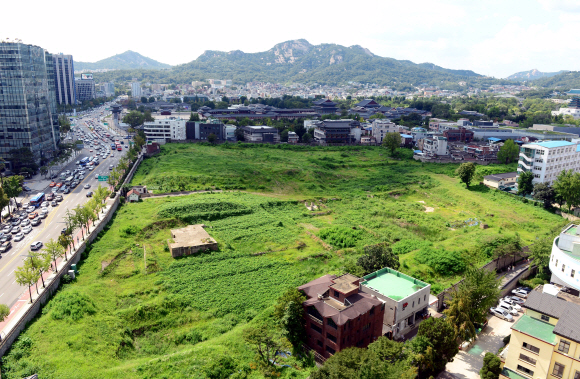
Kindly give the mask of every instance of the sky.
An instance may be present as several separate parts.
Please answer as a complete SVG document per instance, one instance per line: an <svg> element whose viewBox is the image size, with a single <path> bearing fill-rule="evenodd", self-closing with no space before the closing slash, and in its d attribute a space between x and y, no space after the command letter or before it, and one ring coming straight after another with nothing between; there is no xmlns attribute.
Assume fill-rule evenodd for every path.
<svg viewBox="0 0 580 379"><path fill-rule="evenodd" d="M112 1L84 2L64 0L43 1L31 0L27 2L5 1L1 12L15 17L1 17L0 38L18 38L27 43L40 46L53 53L73 54L75 61L93 62L130 50L164 63L174 65L190 62L207 50L256 52L268 50L278 43L303 38L313 44L334 43L346 46L361 45L379 56L410 60L416 63L430 62L446 68L472 70L480 74L502 78L517 72L535 69L545 72L564 70L580 70L577 48L580 44L580 0L420 0L314 1L310 0L276 1L231 0L209 1Z"/></svg>

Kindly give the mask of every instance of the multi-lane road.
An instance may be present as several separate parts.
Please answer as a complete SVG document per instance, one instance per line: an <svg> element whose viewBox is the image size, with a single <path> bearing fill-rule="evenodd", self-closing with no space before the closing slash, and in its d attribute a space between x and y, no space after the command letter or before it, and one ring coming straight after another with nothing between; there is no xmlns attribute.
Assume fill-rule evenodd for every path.
<svg viewBox="0 0 580 379"><path fill-rule="evenodd" d="M93 170L86 170L85 178L81 180L77 187L68 194L57 193L62 195L64 199L54 207L49 207L49 213L46 218L19 242L12 241L12 248L6 252L1 254L0 265L0 303L12 306L27 289L16 284L15 280L14 271L18 268L29 253L31 243L37 241L45 243L51 239L56 240L65 226L65 216L67 209L71 209L88 201L87 192L92 191L100 184L107 186L106 182L100 182L95 178L95 174L108 175L110 165L115 166L125 151L112 151L110 146L111 142L107 139L98 141L107 145L108 155L106 159L101 158L100 153L96 152L95 148L86 144L84 149L68 164L62 168L63 171L70 170L71 172L78 167L75 162L89 156L98 155L100 160L99 165ZM108 134L115 135L100 123L100 118L95 115L77 119L76 123L77 137L79 128L86 134L90 133L86 123L90 120L95 124L101 126ZM42 192L51 193L51 188L47 186ZM84 189L85 184L90 184L90 189ZM28 197L33 197L36 193L32 192ZM57 177L55 181L60 181Z"/></svg>

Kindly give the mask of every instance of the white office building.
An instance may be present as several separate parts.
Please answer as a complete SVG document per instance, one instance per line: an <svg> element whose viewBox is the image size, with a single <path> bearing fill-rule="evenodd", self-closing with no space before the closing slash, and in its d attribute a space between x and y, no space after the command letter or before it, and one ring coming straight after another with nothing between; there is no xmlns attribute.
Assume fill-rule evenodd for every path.
<svg viewBox="0 0 580 379"><path fill-rule="evenodd" d="M381 119L375 119L372 123L372 136L375 137L376 142L380 144L383 140L387 133L399 132L401 131L399 126L389 120Z"/></svg>
<svg viewBox="0 0 580 379"><path fill-rule="evenodd" d="M559 141L549 141L545 142L538 142L521 145L517 170L518 174L522 172L532 172L534 176L533 183L546 183L551 185L556 180L559 173L564 170L572 170L575 172L580 172L580 146L577 142Z"/></svg>
<svg viewBox="0 0 580 379"><path fill-rule="evenodd" d="M430 156L437 156L448 155L448 142L446 137L440 136L436 136L432 137L426 138L423 141L423 153Z"/></svg>
<svg viewBox="0 0 580 379"><path fill-rule="evenodd" d="M148 141L158 142L162 144L166 142L170 142L172 140L186 140L186 119L178 118L171 118L167 119L161 119L150 122L144 122L144 132Z"/></svg>
<svg viewBox="0 0 580 379"><path fill-rule="evenodd" d="M563 286L580 290L580 225L568 224L562 231L559 236L554 239L552 249L549 265L549 268L552 274L550 281Z"/></svg>
<svg viewBox="0 0 580 379"><path fill-rule="evenodd" d="M142 96L142 92L141 88L140 83L136 82L132 82L134 83L131 83L131 96L134 98L139 98Z"/></svg>
<svg viewBox="0 0 580 379"><path fill-rule="evenodd" d="M560 115L565 116L567 115L572 117L575 119L579 119L580 117L580 98L576 97L570 101L570 102L566 108L561 108L557 111L553 111L551 112L552 116L556 116Z"/></svg>

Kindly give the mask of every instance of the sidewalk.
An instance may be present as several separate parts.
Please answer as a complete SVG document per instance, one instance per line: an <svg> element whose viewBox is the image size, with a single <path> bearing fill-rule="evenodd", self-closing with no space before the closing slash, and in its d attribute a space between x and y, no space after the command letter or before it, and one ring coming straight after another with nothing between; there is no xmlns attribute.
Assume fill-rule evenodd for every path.
<svg viewBox="0 0 580 379"><path fill-rule="evenodd" d="M30 295L27 287L21 296L11 308L9 316L2 322L0 322L0 337L3 338L16 326L21 318L32 305L30 302ZM85 228L77 230L73 237L75 241L74 243L75 249L68 248L66 256L70 259L72 254L76 251L80 242L84 242L88 236ZM107 199L106 203L107 207L99 213L99 220L89 226L90 230L94 230L106 215L115 199ZM46 289L42 287L42 282L39 277L36 286L30 287L30 293L32 293L32 300L38 299ZM44 272L42 276L46 287L56 278L56 271L49 272ZM59 274L68 262L64 256L56 260L56 264Z"/></svg>

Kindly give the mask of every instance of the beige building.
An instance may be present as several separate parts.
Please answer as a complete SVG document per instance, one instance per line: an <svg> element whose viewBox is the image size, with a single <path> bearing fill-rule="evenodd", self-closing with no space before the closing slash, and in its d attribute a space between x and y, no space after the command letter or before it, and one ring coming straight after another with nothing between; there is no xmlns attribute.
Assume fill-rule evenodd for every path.
<svg viewBox="0 0 580 379"><path fill-rule="evenodd" d="M498 188L502 186L514 185L517 181L518 172L510 172L508 173L494 174L485 176L483 183L487 186L493 188Z"/></svg>
<svg viewBox="0 0 580 379"><path fill-rule="evenodd" d="M554 295L533 290L529 295L524 305L525 313L512 327L512 332L503 370L500 379L543 379L547 378L566 379L580 379L580 298L566 294L561 294Z"/></svg>
<svg viewBox="0 0 580 379"><path fill-rule="evenodd" d="M218 247L217 243L204 229L205 225L201 224L196 225L190 225L184 228L171 230L171 235L174 241L169 240L168 243L173 258L181 256L191 255L203 250L212 250L217 251Z"/></svg>

